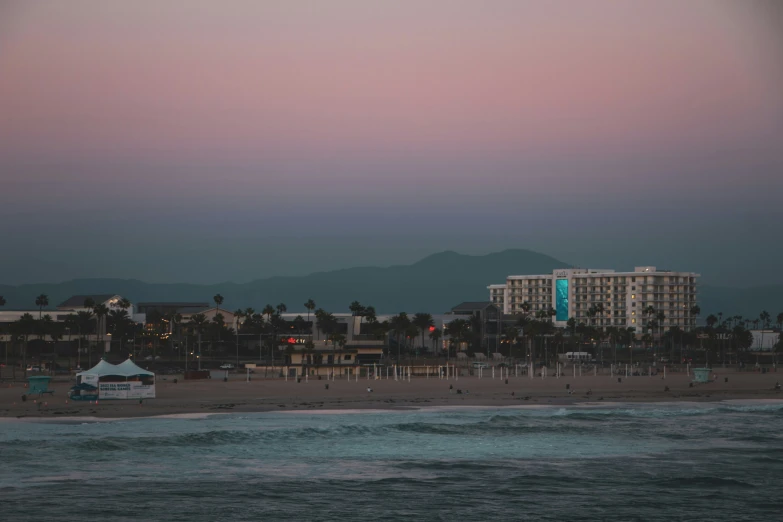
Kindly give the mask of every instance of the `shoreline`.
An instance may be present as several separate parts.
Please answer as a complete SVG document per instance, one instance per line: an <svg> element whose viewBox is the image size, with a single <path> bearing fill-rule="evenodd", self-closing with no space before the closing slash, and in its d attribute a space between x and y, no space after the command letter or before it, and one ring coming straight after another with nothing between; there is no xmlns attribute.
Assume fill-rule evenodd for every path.
<svg viewBox="0 0 783 522"><path fill-rule="evenodd" d="M187 381L159 380L156 386L157 398L144 400L142 404L132 400L102 400L95 404L67 400L70 383L53 382L54 395L43 398L31 397L25 403L20 400L26 389L21 385L0 388L0 420L25 419L76 421L80 419L91 419L177 418L194 418L224 413L317 412L417 411L435 408L485 408L608 405L616 403L712 403L726 401L783 401L783 392L774 389L779 379L776 373L724 374L718 373L718 380L705 384L691 384L691 377L680 374L667 375L666 380L646 377L612 378L605 376L535 379L513 377L506 380L465 377L456 380L415 378L411 381L380 380L295 382L282 380L256 380L248 382L237 376L227 382L221 380Z"/></svg>
<svg viewBox="0 0 783 522"><path fill-rule="evenodd" d="M385 407L370 405L339 409L316 409L311 410L295 408L247 410L220 412L153 413L146 415L113 416L27 415L12 417L0 417L0 424L7 422L27 422L53 424L64 423L99 423L150 419L159 420L181 419L186 420L202 420L214 417L241 414L262 415L270 413L277 413L301 415L358 415L368 413L420 413L477 410L542 410L567 407L576 408L618 408L637 405L650 405L671 406L688 404L702 406L710 405L737 406L783 406L783 397L747 399L710 398L696 401L691 398L670 398L666 400L650 399L611 401L577 400L569 402L554 402L526 404L498 404L494 403L465 405L456 405Z"/></svg>

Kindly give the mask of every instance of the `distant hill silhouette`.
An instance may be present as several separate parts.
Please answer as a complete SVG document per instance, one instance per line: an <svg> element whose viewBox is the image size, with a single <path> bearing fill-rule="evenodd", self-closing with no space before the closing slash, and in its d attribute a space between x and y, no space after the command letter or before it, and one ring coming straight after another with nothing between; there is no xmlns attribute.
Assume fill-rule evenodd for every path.
<svg viewBox="0 0 783 522"><path fill-rule="evenodd" d="M231 310L253 306L258 312L266 304L285 303L290 311L304 311L303 304L310 298L314 299L318 306L333 312L348 312L348 304L355 300L375 306L378 313L396 313L400 311L428 311L439 314L464 300L487 300L489 284L504 282L507 275L514 273L545 273L569 265L548 256L525 250L515 249L482 256L464 255L449 251L434 254L410 265L379 267L358 267L294 277L272 277L242 284L226 283L211 285L181 284L155 284L134 280L112 279L80 279L57 284L35 284L15 286L0 286L0 295L4 295L7 301L6 308L34 308L35 297L42 293L49 295L50 306L55 306L74 294L116 293L128 298L133 302L156 301L210 301L217 292L225 297L224 307Z"/></svg>
<svg viewBox="0 0 783 522"><path fill-rule="evenodd" d="M223 307L230 310L252 307L258 311L267 304L285 303L291 312L304 311L303 303L312 297L318 306L333 312L348 312L348 304L355 300L375 306L378 313L417 312L443 313L461 301L486 300L488 296L487 285L497 283L503 283L507 275L547 273L559 268L569 268L568 264L543 254L521 249L513 249L481 256L465 255L450 251L433 254L413 264L385 267L358 267L294 277L272 277L242 284L226 283L212 285L147 283L136 280L112 279L81 279L55 284L35 284L15 286L0 285L0 294L8 300L5 309L34 308L35 297L42 293L47 294L52 307L75 294L120 294L133 302L156 301L210 301L219 292L225 299ZM783 285L759 288L739 289L711 287L700 287L699 299L703 317L710 313L756 317L764 308L774 316L783 309Z"/></svg>

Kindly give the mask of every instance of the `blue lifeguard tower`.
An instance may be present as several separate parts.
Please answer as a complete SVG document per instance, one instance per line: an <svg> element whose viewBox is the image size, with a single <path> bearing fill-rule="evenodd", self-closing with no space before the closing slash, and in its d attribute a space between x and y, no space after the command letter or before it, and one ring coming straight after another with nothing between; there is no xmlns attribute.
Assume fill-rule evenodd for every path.
<svg viewBox="0 0 783 522"><path fill-rule="evenodd" d="M693 368L694 378L693 382L698 383L706 383L710 382L709 378L711 370L710 368Z"/></svg>
<svg viewBox="0 0 783 522"><path fill-rule="evenodd" d="M36 394L40 396L46 393L52 394L53 390L48 390L48 385L51 378L50 376L29 376L28 379L28 394L31 395Z"/></svg>

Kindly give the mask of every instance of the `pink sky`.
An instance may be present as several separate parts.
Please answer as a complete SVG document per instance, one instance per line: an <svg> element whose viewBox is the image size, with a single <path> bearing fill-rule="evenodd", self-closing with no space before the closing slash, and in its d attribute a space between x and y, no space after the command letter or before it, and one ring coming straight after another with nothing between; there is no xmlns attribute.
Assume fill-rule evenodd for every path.
<svg viewBox="0 0 783 522"><path fill-rule="evenodd" d="M663 146L683 142L728 141L766 130L776 122L768 104L780 101L781 72L767 36L752 11L721 1L593 2L440 1L436 2L288 1L273 2L19 2L6 9L5 36L0 39L0 112L4 115L0 138L6 152L63 154L67 156L214 155L314 154L399 152L442 153L628 146L639 141Z"/></svg>
<svg viewBox="0 0 783 522"><path fill-rule="evenodd" d="M757 224L779 222L783 159L783 10L775 0L539 0L219 0L71 0L67 1L11 0L0 5L0 236L19 240L7 249L27 252L40 247L42 260L56 244L63 257L74 242L65 229L118 237L117 259L125 247L135 252L158 232L161 245L189 230L194 244L181 246L182 253L232 232L249 239L267 231L293 237L339 231L347 236L409 230L429 235L422 222L460 235L456 248L495 232L499 248L524 244L556 255L570 233L569 256L592 242L573 225L588 219L603 226L604 240L649 229L651 223L677 223L660 231L675 248L696 248L691 238L711 230L734 231L736 237L767 237ZM35 253L27 260L16 259L13 271L35 270ZM74 274L83 269L81 254L73 247ZM534 227L546 215L550 228ZM349 256L366 250L361 240Z"/></svg>

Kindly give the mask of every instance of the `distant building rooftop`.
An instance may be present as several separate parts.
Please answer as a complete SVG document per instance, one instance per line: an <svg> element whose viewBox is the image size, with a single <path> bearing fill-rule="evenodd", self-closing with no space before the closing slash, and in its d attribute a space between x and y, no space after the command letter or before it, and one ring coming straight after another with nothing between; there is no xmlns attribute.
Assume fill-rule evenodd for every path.
<svg viewBox="0 0 783 522"><path fill-rule="evenodd" d="M210 306L209 303L201 302L140 302L135 306L140 307L174 307L179 308L198 307L205 308Z"/></svg>
<svg viewBox="0 0 783 522"><path fill-rule="evenodd" d="M459 304L451 309L451 312L466 312L484 309L494 304L490 301L480 301L478 302L464 302Z"/></svg>
<svg viewBox="0 0 783 522"><path fill-rule="evenodd" d="M79 308L84 307L84 302L88 299L92 299L97 304L106 302L118 294L97 294L95 295L74 295L59 305L58 308Z"/></svg>

